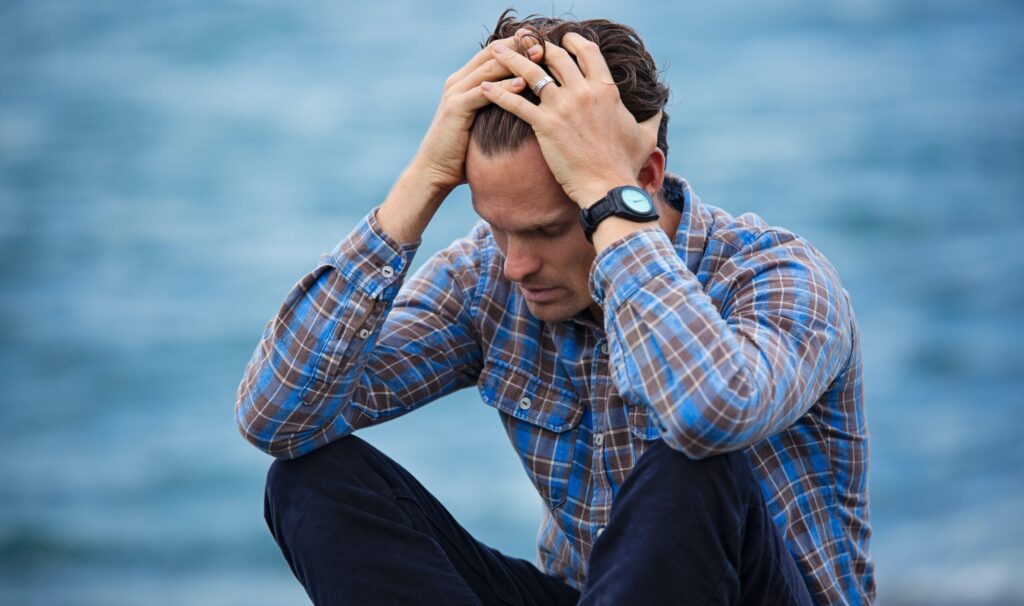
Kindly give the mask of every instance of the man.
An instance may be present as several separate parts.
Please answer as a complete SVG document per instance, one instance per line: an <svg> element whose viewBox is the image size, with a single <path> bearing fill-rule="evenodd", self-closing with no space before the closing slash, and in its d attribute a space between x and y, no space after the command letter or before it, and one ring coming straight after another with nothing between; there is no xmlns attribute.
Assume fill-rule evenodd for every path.
<svg viewBox="0 0 1024 606"><path fill-rule="evenodd" d="M383 202L297 284L268 325L240 384L236 417L244 437L276 458L267 477L266 519L290 566L315 603L387 604L864 604L874 600L866 489L867 432L863 410L859 334L849 298L831 264L805 240L750 213L735 217L700 201L683 179L665 172L667 91L636 32L618 23L531 18L518 22L505 12L483 50L447 80L438 112L417 153ZM400 415L471 384L496 410L547 508L539 536L539 567L476 542L402 466L351 433ZM448 192L465 181L482 222L405 279L423 231Z"/></svg>

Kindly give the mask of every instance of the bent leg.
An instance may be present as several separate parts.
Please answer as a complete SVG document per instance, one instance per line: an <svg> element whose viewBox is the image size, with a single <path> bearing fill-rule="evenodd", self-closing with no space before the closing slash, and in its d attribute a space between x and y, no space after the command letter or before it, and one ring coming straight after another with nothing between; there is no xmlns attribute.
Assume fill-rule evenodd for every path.
<svg viewBox="0 0 1024 606"><path fill-rule="evenodd" d="M545 574L525 560L509 557L475 540L409 472L361 438L350 435L294 460L275 460L268 473L264 511L269 528L294 573L315 604L493 604L574 603L579 593L558 579Z"/></svg>
<svg viewBox="0 0 1024 606"><path fill-rule="evenodd" d="M593 546L580 604L740 604L747 605L790 604L811 605L810 595L793 558L769 514L756 477L744 453L735 452L695 461L658 440L645 451L615 497L606 528Z"/></svg>

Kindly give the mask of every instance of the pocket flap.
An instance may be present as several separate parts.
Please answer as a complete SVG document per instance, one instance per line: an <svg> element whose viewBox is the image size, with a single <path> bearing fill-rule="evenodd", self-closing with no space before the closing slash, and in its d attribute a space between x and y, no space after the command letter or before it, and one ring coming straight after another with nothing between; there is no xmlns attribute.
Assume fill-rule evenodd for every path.
<svg viewBox="0 0 1024 606"><path fill-rule="evenodd" d="M515 418L523 420L555 432L563 432L576 426L582 418L583 406L577 401L575 392L556 387L524 372L501 360L494 358L488 358L480 375L478 387L484 402Z"/></svg>

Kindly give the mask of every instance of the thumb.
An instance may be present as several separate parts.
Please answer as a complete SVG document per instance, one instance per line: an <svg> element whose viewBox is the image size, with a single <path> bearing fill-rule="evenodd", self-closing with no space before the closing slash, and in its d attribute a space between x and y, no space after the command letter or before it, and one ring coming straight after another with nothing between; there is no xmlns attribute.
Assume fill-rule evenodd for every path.
<svg viewBox="0 0 1024 606"><path fill-rule="evenodd" d="M659 110L655 115L639 123L639 125L643 133L643 138L644 146L647 151L651 151L656 147L658 138L658 133L663 114L663 110Z"/></svg>

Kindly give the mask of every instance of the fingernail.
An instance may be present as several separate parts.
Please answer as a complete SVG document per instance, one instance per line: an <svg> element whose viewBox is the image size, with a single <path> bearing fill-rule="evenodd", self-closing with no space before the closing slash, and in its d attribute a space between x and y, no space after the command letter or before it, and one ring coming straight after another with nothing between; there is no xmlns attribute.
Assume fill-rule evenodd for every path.
<svg viewBox="0 0 1024 606"><path fill-rule="evenodd" d="M494 53L498 54L502 54L506 52L507 48L503 45L496 45L494 49Z"/></svg>
<svg viewBox="0 0 1024 606"><path fill-rule="evenodd" d="M514 86L518 86L522 84L523 84L523 79L520 77L515 77L510 83Z"/></svg>
<svg viewBox="0 0 1024 606"><path fill-rule="evenodd" d="M493 84L490 82L486 82L486 81L481 83L481 89L485 91L489 91L493 88Z"/></svg>

